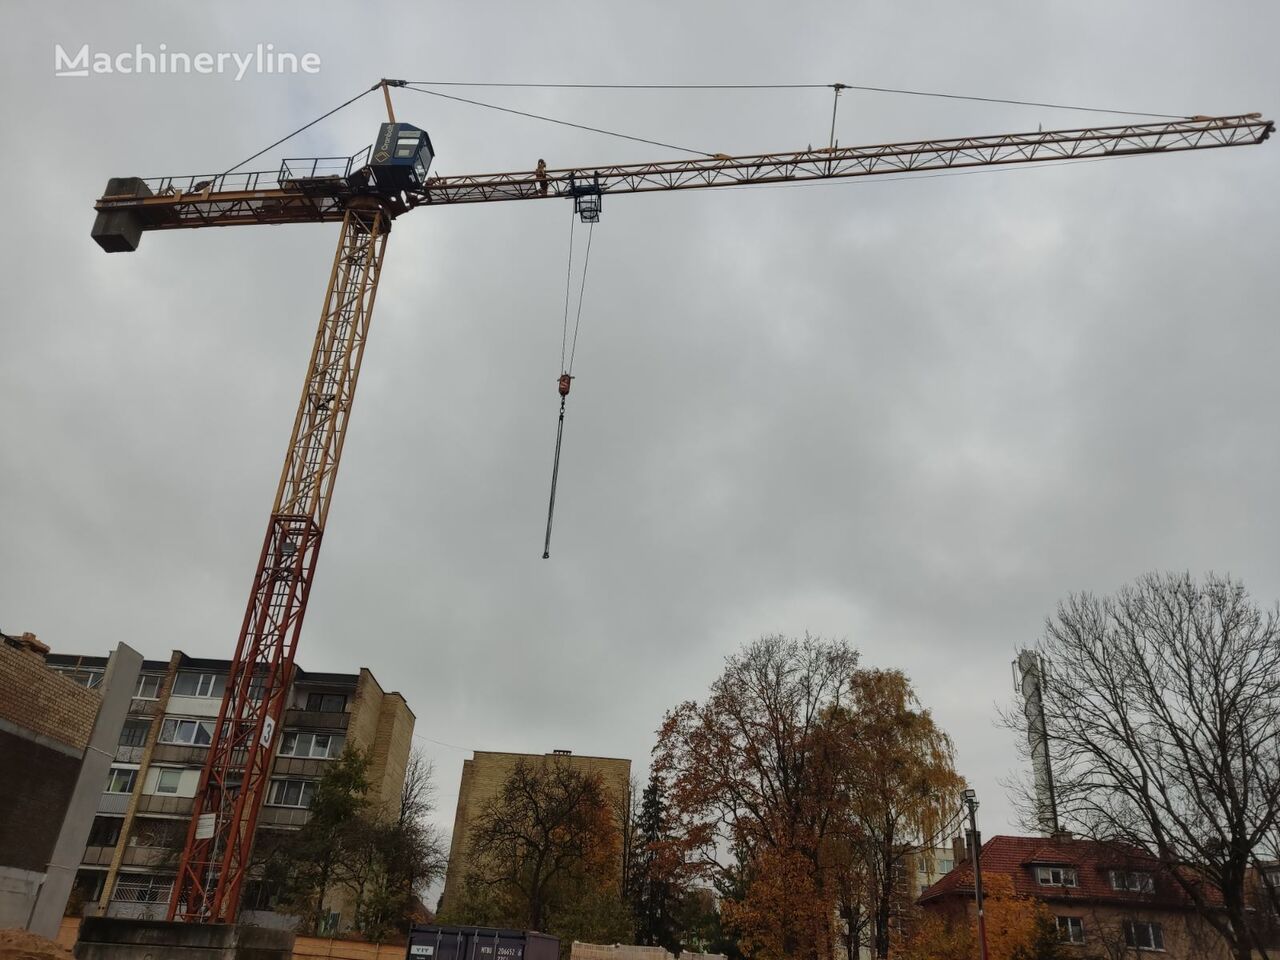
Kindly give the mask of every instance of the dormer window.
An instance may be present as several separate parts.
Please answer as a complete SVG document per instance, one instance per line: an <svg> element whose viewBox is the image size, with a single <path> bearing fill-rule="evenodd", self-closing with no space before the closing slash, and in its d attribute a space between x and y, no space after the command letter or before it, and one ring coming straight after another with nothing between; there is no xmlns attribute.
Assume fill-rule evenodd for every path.
<svg viewBox="0 0 1280 960"><path fill-rule="evenodd" d="M1154 889L1154 880L1151 873L1144 871L1111 870L1109 875L1111 885L1113 890L1125 892L1153 893Z"/></svg>
<svg viewBox="0 0 1280 960"><path fill-rule="evenodd" d="M1074 887L1078 885L1076 869L1071 867L1047 866L1036 867L1036 875L1038 884L1042 886Z"/></svg>

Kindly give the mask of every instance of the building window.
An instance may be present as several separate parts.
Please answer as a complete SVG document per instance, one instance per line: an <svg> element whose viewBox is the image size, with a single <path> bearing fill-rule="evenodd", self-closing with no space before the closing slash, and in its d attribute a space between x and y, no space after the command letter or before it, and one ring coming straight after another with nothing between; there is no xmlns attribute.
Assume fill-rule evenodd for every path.
<svg viewBox="0 0 1280 960"><path fill-rule="evenodd" d="M132 747L144 746L150 727L149 721L136 719L127 719L122 726L119 741L119 746Z"/></svg>
<svg viewBox="0 0 1280 960"><path fill-rule="evenodd" d="M1137 921L1124 921L1123 928L1126 945L1138 950L1163 951L1164 947L1162 928L1160 923Z"/></svg>
<svg viewBox="0 0 1280 960"><path fill-rule="evenodd" d="M1053 867L1043 866L1037 868L1037 881L1041 886L1077 887L1077 874L1075 868L1065 867Z"/></svg>
<svg viewBox="0 0 1280 960"><path fill-rule="evenodd" d="M99 816L94 819L87 842L87 846L115 846L119 839L123 819L119 817Z"/></svg>
<svg viewBox="0 0 1280 960"><path fill-rule="evenodd" d="M133 791L136 780L137 770L132 768L112 767L109 773L104 792L109 793L127 794Z"/></svg>
<svg viewBox="0 0 1280 960"><path fill-rule="evenodd" d="M170 718L166 718L163 723L160 735L160 741L164 743L183 745L207 746L211 743L214 721Z"/></svg>
<svg viewBox="0 0 1280 960"><path fill-rule="evenodd" d="M251 702L258 703L263 699L266 685L266 676L259 674L255 674L250 680L248 691L248 697Z"/></svg>
<svg viewBox="0 0 1280 960"><path fill-rule="evenodd" d="M210 698L221 698L225 687L226 677L220 674L185 672L179 672L175 680L173 691L174 695Z"/></svg>
<svg viewBox="0 0 1280 960"><path fill-rule="evenodd" d="M56 672L87 688L93 689L98 687L102 682L104 675L104 670L70 667L63 668L56 668Z"/></svg>
<svg viewBox="0 0 1280 960"><path fill-rule="evenodd" d="M1057 916L1056 921L1059 937L1062 941L1077 944L1085 943L1083 921L1081 917Z"/></svg>
<svg viewBox="0 0 1280 960"><path fill-rule="evenodd" d="M342 750L344 741L342 737L328 734L312 733L286 732L282 738L279 755L289 757L318 758L327 758L338 755Z"/></svg>
<svg viewBox="0 0 1280 960"><path fill-rule="evenodd" d="M163 768L158 770L158 774L155 787L155 794L177 794L181 783L181 769Z"/></svg>
<svg viewBox="0 0 1280 960"><path fill-rule="evenodd" d="M1152 893L1154 889L1154 881L1151 873L1142 871L1111 870L1110 875L1110 882L1113 889L1117 891Z"/></svg>
<svg viewBox="0 0 1280 960"><path fill-rule="evenodd" d="M341 694L319 693L310 693L307 698L305 709L310 712L329 712L334 713L345 712L346 706L346 696Z"/></svg>
<svg viewBox="0 0 1280 960"><path fill-rule="evenodd" d="M271 805L278 806L301 808L309 808L315 791L315 782L306 780L278 779L272 779L267 802Z"/></svg>
<svg viewBox="0 0 1280 960"><path fill-rule="evenodd" d="M153 700L158 699L160 687L163 679L160 675L150 674L139 674L134 698L138 699Z"/></svg>

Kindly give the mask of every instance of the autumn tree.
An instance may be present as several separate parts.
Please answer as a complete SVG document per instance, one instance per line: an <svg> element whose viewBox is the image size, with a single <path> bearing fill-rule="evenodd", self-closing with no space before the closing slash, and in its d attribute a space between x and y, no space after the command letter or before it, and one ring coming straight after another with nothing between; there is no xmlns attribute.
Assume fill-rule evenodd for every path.
<svg viewBox="0 0 1280 960"><path fill-rule="evenodd" d="M853 675L849 698L843 706L832 710L828 720L838 744L832 755L843 767L841 781L847 803L836 819L846 863L837 901L845 923L866 925L874 957L889 957L891 928L910 908L898 880L923 846L931 849L958 810L964 782L955 770L952 740L936 726L928 710L922 709L907 677L897 670L859 670Z"/></svg>
<svg viewBox="0 0 1280 960"><path fill-rule="evenodd" d="M804 958L830 957L833 935L834 900L824 849L841 809L840 772L844 767L832 756L837 744L825 719L848 704L858 655L843 642L765 637L729 658L704 703L686 702L669 711L659 732L654 768L668 785L673 827L685 865L720 889L725 919L740 931L744 944L761 952Z"/></svg>
<svg viewBox="0 0 1280 960"><path fill-rule="evenodd" d="M1048 623L1038 650L1049 665L1043 678L1044 713L1061 819L1071 828L1098 839L1124 841L1158 855L1202 919L1217 931L1236 957L1266 956L1266 945L1254 930L1250 898L1251 872L1274 854L1280 823L1280 617L1275 609L1260 610L1239 582L1212 575L1199 582L1187 575L1149 575L1105 598L1081 593L1064 600Z"/></svg>
<svg viewBox="0 0 1280 960"><path fill-rule="evenodd" d="M997 874L984 878L984 909L988 960L1066 960L1079 954L1069 954L1060 939L1054 916L1042 901L1016 894L1009 876ZM927 914L915 925L907 943L894 955L901 960L974 960L979 954L976 912L969 910L960 917L936 913Z"/></svg>
<svg viewBox="0 0 1280 960"><path fill-rule="evenodd" d="M630 924L619 890L620 833L617 816L598 774L586 772L560 760L532 762L520 759L498 793L481 807L467 838L469 867L461 905L449 915L459 922L516 926L586 939L615 931L614 940L624 937Z"/></svg>

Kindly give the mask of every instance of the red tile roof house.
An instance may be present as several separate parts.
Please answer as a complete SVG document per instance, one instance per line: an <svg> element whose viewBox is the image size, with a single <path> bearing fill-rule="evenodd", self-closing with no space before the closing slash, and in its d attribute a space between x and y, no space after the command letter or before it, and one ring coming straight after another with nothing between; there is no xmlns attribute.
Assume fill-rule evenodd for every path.
<svg viewBox="0 0 1280 960"><path fill-rule="evenodd" d="M1191 901L1173 876L1153 858L1136 848L1055 834L1053 838L994 836L981 847L981 862L984 885L992 876L1003 875L1011 879L1015 894L1042 900L1056 917L1061 936L1084 958L1107 960L1145 956L1166 960L1229 960L1230 955L1216 932L1193 912ZM958 850L956 868L922 893L918 901L922 910L953 918L976 915L972 863Z"/></svg>

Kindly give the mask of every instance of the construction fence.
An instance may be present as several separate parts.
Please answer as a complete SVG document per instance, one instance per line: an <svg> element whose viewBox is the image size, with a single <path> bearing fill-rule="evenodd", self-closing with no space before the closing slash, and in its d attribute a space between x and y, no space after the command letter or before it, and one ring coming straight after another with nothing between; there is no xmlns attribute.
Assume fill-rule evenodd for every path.
<svg viewBox="0 0 1280 960"><path fill-rule="evenodd" d="M378 944L347 940L297 936L291 960L405 960L406 947L402 944ZM576 942L571 945L570 960L728 960L723 955L698 953L688 951L680 952L678 959L661 947L626 945L605 945ZM79 926L79 918L65 917L56 941L69 950L76 943Z"/></svg>
<svg viewBox="0 0 1280 960"><path fill-rule="evenodd" d="M357 941L298 936L295 940L292 960L404 960L407 947L403 944L379 944ZM74 917L64 917L56 942L70 950L76 942L80 920Z"/></svg>
<svg viewBox="0 0 1280 960"><path fill-rule="evenodd" d="M677 960L674 956L661 947L653 946L623 945L619 944L609 945L592 944L574 941L570 951L570 960ZM724 955L697 953L683 950L679 955L679 960L728 960Z"/></svg>

